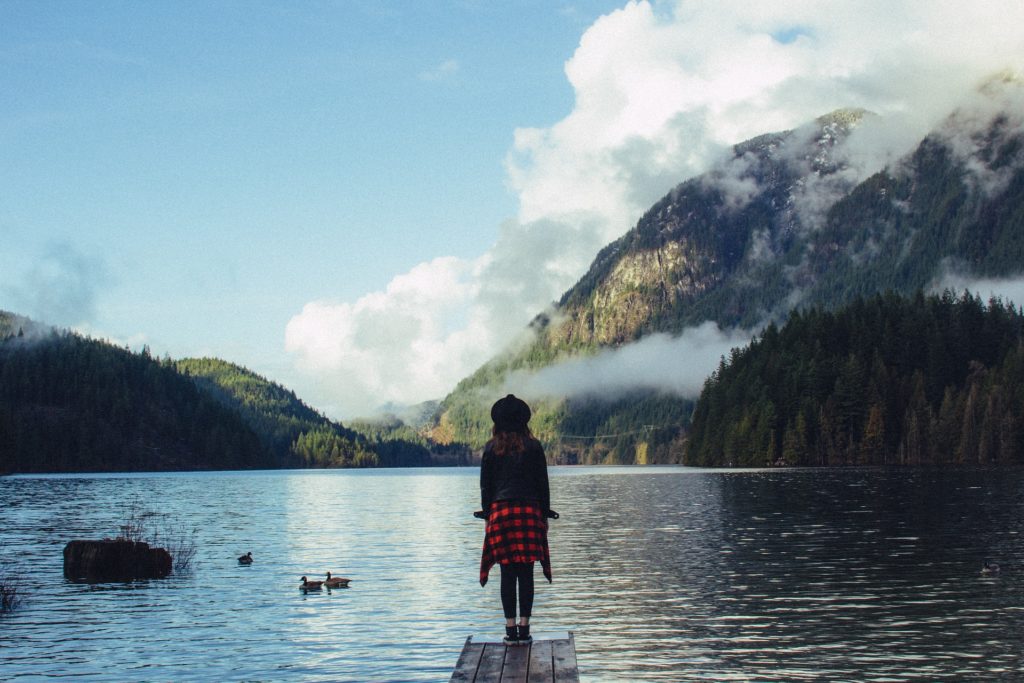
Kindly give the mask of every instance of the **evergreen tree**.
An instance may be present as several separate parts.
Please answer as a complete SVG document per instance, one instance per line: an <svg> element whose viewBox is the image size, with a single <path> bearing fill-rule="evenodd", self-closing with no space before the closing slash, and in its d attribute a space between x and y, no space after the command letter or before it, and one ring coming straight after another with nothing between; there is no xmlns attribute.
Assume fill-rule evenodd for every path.
<svg viewBox="0 0 1024 683"><path fill-rule="evenodd" d="M1024 414L1024 315L994 299L986 305L972 295L955 296L948 292L938 297L881 295L831 313L813 309L794 314L782 328L753 341L747 349L733 353L708 380L694 410L686 462L707 465L768 462L839 465L862 464L1010 464L1024 461L1018 415Z"/></svg>

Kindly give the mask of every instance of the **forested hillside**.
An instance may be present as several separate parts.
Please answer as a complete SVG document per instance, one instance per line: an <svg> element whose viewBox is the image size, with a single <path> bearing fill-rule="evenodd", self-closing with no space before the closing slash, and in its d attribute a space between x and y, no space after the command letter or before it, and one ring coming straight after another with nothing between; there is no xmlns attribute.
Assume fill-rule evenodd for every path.
<svg viewBox="0 0 1024 683"><path fill-rule="evenodd" d="M362 424L362 431L347 428L313 410L285 388L239 366L217 359L154 359L146 349L139 353L76 334L57 330L13 314L0 312L0 472L146 471L310 467L426 466L469 462L468 450L459 445L438 446L396 421Z"/></svg>
<svg viewBox="0 0 1024 683"><path fill-rule="evenodd" d="M226 408L178 373L170 362L150 358L148 351L137 353L69 332L45 331L34 325L32 334L25 334L24 319L0 312L6 333L0 340L0 472L34 472L237 469L274 467L280 464L236 412Z"/></svg>
<svg viewBox="0 0 1024 683"><path fill-rule="evenodd" d="M174 366L180 373L193 379L199 387L216 398L227 407L236 410L283 466L352 467L377 466L379 460L364 438L320 414L305 404L291 391L239 366L219 359L201 358L175 361Z"/></svg>
<svg viewBox="0 0 1024 683"><path fill-rule="evenodd" d="M499 355L465 380L443 401L435 433L478 446L486 439L488 402L518 387L506 383L518 372L534 372L569 359L627 345L654 333L676 335L710 320L725 330L756 330L800 307L836 308L889 289L907 296L934 286L950 273L973 277L1011 277L1024 273L1024 118L1021 111L1023 85L1008 77L988 82L969 107L954 113L910 154L868 178L859 178L850 165L857 153L854 132L872 116L860 111L838 111L798 130L762 136L734 147L732 155L704 175L682 183L649 210L632 230L600 252L589 270L555 307L531 323L536 341L525 349ZM594 462L680 461L693 398L645 391L610 407L607 402L559 397L536 399L535 427L551 445L554 458ZM632 410L638 400L646 400L651 410L645 416ZM688 362L685 355L660 359L665 365Z"/></svg>
<svg viewBox="0 0 1024 683"><path fill-rule="evenodd" d="M957 298L948 292L941 297L902 298L892 293L859 301L834 313L818 308L793 314L780 329L771 324L751 346L733 353L709 379L696 406L686 458L687 464L706 466L821 465L1024 464L1024 315L996 299L986 304L968 295Z"/></svg>
<svg viewBox="0 0 1024 683"><path fill-rule="evenodd" d="M300 400L293 392L242 367L219 359L203 358L175 361L175 367L226 406L238 411L280 462L286 466L305 467L375 467L430 466L436 464L459 464L464 460L465 448L433 444L397 419L374 422L363 421L347 427L322 415Z"/></svg>
<svg viewBox="0 0 1024 683"><path fill-rule="evenodd" d="M373 420L357 420L350 423L350 428L371 442L382 466L395 467L468 465L472 459L472 454L469 448L459 443L440 444L426 437L418 430L394 415L386 415Z"/></svg>

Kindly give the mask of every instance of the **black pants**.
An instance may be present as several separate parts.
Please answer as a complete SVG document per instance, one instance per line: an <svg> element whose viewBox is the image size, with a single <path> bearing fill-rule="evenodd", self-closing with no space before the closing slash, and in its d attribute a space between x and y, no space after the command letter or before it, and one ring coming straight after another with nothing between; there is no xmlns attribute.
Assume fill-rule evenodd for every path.
<svg viewBox="0 0 1024 683"><path fill-rule="evenodd" d="M528 563L517 563L501 564L501 579L500 592L504 615L506 619L515 619L516 613L517 584L519 597L519 617L526 618L531 617L534 594L534 579L533 574L534 562Z"/></svg>

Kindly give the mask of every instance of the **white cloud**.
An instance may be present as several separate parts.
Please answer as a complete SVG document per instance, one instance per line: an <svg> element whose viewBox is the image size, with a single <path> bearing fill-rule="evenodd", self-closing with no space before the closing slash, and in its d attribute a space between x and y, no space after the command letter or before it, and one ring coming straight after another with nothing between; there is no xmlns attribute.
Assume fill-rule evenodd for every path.
<svg viewBox="0 0 1024 683"><path fill-rule="evenodd" d="M487 359L488 331L482 324L475 301L479 292L478 266L449 256L416 266L408 273L395 277L384 291L369 293L353 303L310 302L288 322L285 334L286 350L295 355L299 369L316 379L308 400L333 407L333 412L350 416L369 414L385 401L422 400L444 394L451 387L450 367L473 367Z"/></svg>
<svg viewBox="0 0 1024 683"><path fill-rule="evenodd" d="M939 293L948 289L959 295L966 290L980 297L986 302L993 297L1000 298L1006 303L1010 303L1018 307L1024 307L1024 274L1016 278L986 279L980 279L957 273L951 269L931 288L933 293Z"/></svg>
<svg viewBox="0 0 1024 683"><path fill-rule="evenodd" d="M1001 146L1024 130L1024 90L1021 86L1021 74L1007 72L989 81L973 95L940 130L940 134L969 172L964 178L985 195L994 196L1004 191L1023 164L1018 155L1008 163L995 165L985 158L987 150ZM996 139L988 138L995 129ZM993 123L998 120L1001 124L993 129Z"/></svg>
<svg viewBox="0 0 1024 683"><path fill-rule="evenodd" d="M84 326L96 317L97 298L102 289L112 281L102 258L84 253L69 243L56 243L49 246L27 270L21 283L5 287L4 293L15 303L15 308L38 321L61 327Z"/></svg>
<svg viewBox="0 0 1024 683"><path fill-rule="evenodd" d="M693 399L699 394L707 377L717 368L722 356L728 357L731 349L747 345L753 335L743 331L721 331L714 322L707 322L697 327L689 328L679 335L654 334L620 348L604 350L593 356L575 358L533 373L516 373L507 380L507 390L530 399L564 396L597 396L611 398L633 389L643 388L672 393Z"/></svg>
<svg viewBox="0 0 1024 683"><path fill-rule="evenodd" d="M1024 51L1024 3L1014 0L965 3L936 0L867 0L752 3L745 0L705 0L653 5L635 1L593 23L564 69L576 95L573 110L549 128L518 128L506 163L509 183L520 199L518 215L501 227L494 247L472 263L440 258L395 278L385 291L370 293L354 303L310 303L288 325L287 345L301 367L318 384L319 404L369 407L386 400L413 401L439 396L505 345L535 315L572 285L585 271L598 249L631 228L644 210L676 184L705 170L730 145L761 133L792 128L839 107L863 107L899 124L864 128L864 151L849 158L855 173L867 173L892 160L894 147L908 150L954 107L959 98L988 74L1018 64ZM451 75L459 64L447 62L426 74Z"/></svg>

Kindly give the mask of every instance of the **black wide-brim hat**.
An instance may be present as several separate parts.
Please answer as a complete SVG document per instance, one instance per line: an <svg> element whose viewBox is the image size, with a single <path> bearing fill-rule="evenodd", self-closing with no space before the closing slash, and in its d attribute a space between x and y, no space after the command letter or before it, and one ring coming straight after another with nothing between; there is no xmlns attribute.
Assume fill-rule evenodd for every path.
<svg viewBox="0 0 1024 683"><path fill-rule="evenodd" d="M491 417L499 431L520 431L525 428L531 417L531 410L525 402L511 394L492 404Z"/></svg>

